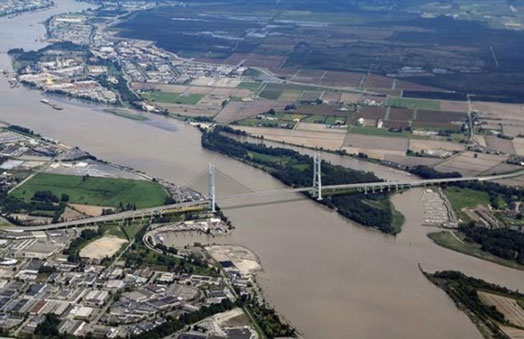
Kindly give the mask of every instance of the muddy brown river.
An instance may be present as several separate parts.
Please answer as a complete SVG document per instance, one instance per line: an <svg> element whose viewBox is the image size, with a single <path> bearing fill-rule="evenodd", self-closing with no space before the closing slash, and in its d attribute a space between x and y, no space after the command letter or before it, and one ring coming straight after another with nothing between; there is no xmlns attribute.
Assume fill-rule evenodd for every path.
<svg viewBox="0 0 524 339"><path fill-rule="evenodd" d="M257 278L269 301L307 338L481 338L480 334L464 314L456 309L452 301L440 290L427 281L418 270L418 263L427 271L453 269L516 289L524 290L524 273L447 250L434 245L425 235L433 229L422 226L421 188L393 196L394 205L407 217L402 232L396 237L388 236L352 223L333 212L296 194L228 201L221 205L237 228L231 235L220 238L207 238L189 235L167 239L175 244L186 244L194 241L237 244L250 248L259 256L264 270ZM28 127L43 135L80 147L103 159L132 167L180 184L191 182L212 162L222 171L251 190L266 190L284 186L267 174L236 161L202 149L200 145L200 132L187 124L152 116L145 122L126 119L102 111L103 106L82 104L60 99L64 110L57 111L39 102L42 96L39 92L23 88L10 89L6 77L0 76L0 120ZM35 48L43 45L36 40L44 31L40 23L52 14L87 8L85 4L64 0L58 0L56 8L20 16L13 19L0 18L0 68L9 68L6 50L16 47ZM372 164L331 155L329 160L357 169L372 170L380 177L392 180L402 178L405 174ZM235 192L237 185L224 179L218 188L221 193Z"/></svg>

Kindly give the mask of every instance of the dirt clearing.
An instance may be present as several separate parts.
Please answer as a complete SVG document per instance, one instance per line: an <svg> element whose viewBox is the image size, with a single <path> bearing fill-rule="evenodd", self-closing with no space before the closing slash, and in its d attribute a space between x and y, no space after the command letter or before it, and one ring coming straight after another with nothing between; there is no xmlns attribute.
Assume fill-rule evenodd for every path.
<svg viewBox="0 0 524 339"><path fill-rule="evenodd" d="M123 245L127 243L127 241L123 239L113 236L105 236L90 243L79 252L80 256L86 258L99 260L104 258L113 256Z"/></svg>

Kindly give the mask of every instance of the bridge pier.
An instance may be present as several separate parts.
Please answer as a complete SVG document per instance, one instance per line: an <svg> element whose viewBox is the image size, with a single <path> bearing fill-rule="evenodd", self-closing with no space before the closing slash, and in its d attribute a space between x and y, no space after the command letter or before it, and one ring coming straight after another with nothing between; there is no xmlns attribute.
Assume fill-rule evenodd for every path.
<svg viewBox="0 0 524 339"><path fill-rule="evenodd" d="M211 211L214 213L216 212L216 208L215 181L215 169L214 165L210 163L209 165L208 172L208 197Z"/></svg>
<svg viewBox="0 0 524 339"><path fill-rule="evenodd" d="M367 194L367 191L368 189L366 185L364 188L364 193Z"/></svg>
<svg viewBox="0 0 524 339"><path fill-rule="evenodd" d="M319 201L323 199L322 194L321 168L321 163L322 161L319 153L315 152L313 158L314 163L313 164L313 193Z"/></svg>

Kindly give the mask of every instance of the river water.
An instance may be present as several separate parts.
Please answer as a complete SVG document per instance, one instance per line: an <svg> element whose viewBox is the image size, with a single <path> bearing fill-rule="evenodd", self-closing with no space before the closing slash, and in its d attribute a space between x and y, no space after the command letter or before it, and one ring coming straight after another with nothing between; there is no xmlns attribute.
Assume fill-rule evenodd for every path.
<svg viewBox="0 0 524 339"><path fill-rule="evenodd" d="M422 226L421 189L414 189L393 197L395 207L406 216L406 224L398 237L391 237L349 222L335 213L296 194L274 197L260 197L239 201L229 200L221 206L237 228L228 237L208 239L193 236L171 239L175 243L201 241L238 244L252 249L260 258L264 271L257 277L268 299L306 338L482 338L475 327L444 293L426 280L418 270L418 263L427 271L453 269L516 289L524 290L524 273L453 252L434 245L425 235L432 229ZM84 149L98 157L135 168L180 184L191 182L211 161L220 170L252 190L280 189L283 185L268 175L239 162L202 149L200 145L200 134L195 128L179 122L156 116L145 122L122 118L102 111L100 105L79 105L66 101L62 102L63 111L57 111L39 102L42 94L25 88L11 89L3 75L0 81L0 120L29 127L41 134ZM5 51L13 47L35 48L43 46L36 39L44 33L41 22L54 13L83 9L87 5L67 0L58 0L56 8L19 16L13 19L0 18L0 68L8 69L9 63ZM359 169L372 170L385 179L400 179L403 174L376 165L326 154L329 160ZM229 187L234 192L234 185L222 185L223 194Z"/></svg>

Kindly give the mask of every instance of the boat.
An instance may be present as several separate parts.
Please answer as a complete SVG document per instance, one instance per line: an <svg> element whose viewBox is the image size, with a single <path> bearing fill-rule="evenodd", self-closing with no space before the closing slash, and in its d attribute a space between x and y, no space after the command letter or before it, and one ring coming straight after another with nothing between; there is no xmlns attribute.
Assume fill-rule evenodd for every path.
<svg viewBox="0 0 524 339"><path fill-rule="evenodd" d="M40 102L45 104L51 107L56 110L63 110L63 107L62 107L57 104L52 103L48 100L44 98L43 97L40 101Z"/></svg>

